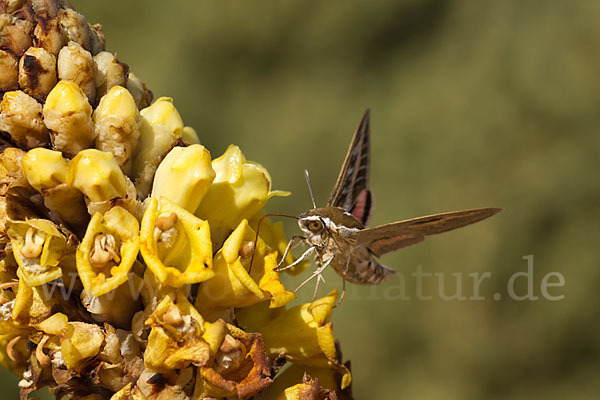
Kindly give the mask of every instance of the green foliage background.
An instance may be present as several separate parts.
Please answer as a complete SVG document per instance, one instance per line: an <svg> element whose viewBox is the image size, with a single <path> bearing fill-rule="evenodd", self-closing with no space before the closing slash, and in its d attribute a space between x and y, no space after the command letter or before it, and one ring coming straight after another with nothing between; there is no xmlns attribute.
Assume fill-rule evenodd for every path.
<svg viewBox="0 0 600 400"><path fill-rule="evenodd" d="M341 307L333 312L334 331L341 342L345 358L352 359L354 395L359 399L409 398L428 399L596 399L600 390L600 317L598 239L600 235L600 181L597 177L600 117L600 3L591 1L531 0L473 1L414 0L398 1L218 1L80 0L72 2L90 21L103 23L108 49L118 55L159 96L172 96L187 125L197 128L203 144L217 157L231 142L240 146L248 158L262 163L271 172L275 188L293 191L291 198L271 200L268 211L298 214L311 206L302 171L310 169L318 204L325 204L354 130L366 106L372 109L372 186L377 200L373 225L436 212L488 206L504 207L504 211L493 219L382 258L405 276L407 301L398 298L399 279L377 288L352 287ZM420 264L425 272L445 273L447 295L456 291L452 273L462 273L464 295L472 296L472 272L493 274L481 286L482 301L442 301L435 278L426 279L425 294L433 296L431 301L417 301L413 273ZM510 275L527 269L526 255L534 255L534 289L539 301L518 301L508 298L506 288ZM545 273L562 272L567 285L550 289L550 294L566 296L560 302L542 299L540 285ZM3 378L4 398L16 398L16 378ZM328 287L341 287L341 280L330 271L326 276ZM518 279L517 294L526 292L525 279ZM290 235L297 229L286 221Z"/></svg>

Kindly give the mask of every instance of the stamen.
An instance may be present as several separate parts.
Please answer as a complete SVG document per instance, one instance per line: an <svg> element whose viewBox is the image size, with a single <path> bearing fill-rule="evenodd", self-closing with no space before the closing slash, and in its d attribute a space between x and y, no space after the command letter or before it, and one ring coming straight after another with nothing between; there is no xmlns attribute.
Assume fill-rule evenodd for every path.
<svg viewBox="0 0 600 400"><path fill-rule="evenodd" d="M21 249L21 253L23 257L28 258L35 258L41 255L43 247L45 234L41 232L38 233L34 227L30 227L26 233L24 246Z"/></svg>
<svg viewBox="0 0 600 400"><path fill-rule="evenodd" d="M174 227L178 219L177 214L173 212L169 213L164 213L159 215L156 221L156 227L162 231L165 231Z"/></svg>
<svg viewBox="0 0 600 400"><path fill-rule="evenodd" d="M16 337L9 341L6 347L6 352L9 358L14 362L18 364L19 363L23 360L23 355L19 352L17 351L15 347L17 343L21 340L26 338L23 336L16 336Z"/></svg>
<svg viewBox="0 0 600 400"><path fill-rule="evenodd" d="M45 367L51 364L51 360L43 351L44 346L49 339L49 336L45 335L44 335L42 339L38 345L35 352L36 357L38 361L42 367Z"/></svg>
<svg viewBox="0 0 600 400"><path fill-rule="evenodd" d="M96 236L95 240L94 247L91 252L90 256L90 260L93 264L98 265L103 265L111 261L113 261L118 264L120 261L120 257L116 249L116 241L113 235L104 233Z"/></svg>
<svg viewBox="0 0 600 400"><path fill-rule="evenodd" d="M217 369L221 372L237 368L240 366L244 358L246 351L245 347L242 342L239 341L229 334L228 333L225 337L223 342L220 347L220 351L217 355L215 360L217 365Z"/></svg>
<svg viewBox="0 0 600 400"><path fill-rule="evenodd" d="M239 255L243 258L246 258L252 255L254 251L254 242L252 241L244 241L240 247L239 251Z"/></svg>
<svg viewBox="0 0 600 400"><path fill-rule="evenodd" d="M173 305L168 310L164 315L163 318L164 323L176 327L181 325L185 322L184 321L180 312L177 306Z"/></svg>

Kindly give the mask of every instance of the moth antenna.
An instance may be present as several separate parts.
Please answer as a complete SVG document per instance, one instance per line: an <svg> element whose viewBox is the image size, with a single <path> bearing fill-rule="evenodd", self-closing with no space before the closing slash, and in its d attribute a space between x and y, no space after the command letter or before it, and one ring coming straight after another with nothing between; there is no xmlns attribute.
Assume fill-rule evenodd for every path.
<svg viewBox="0 0 600 400"><path fill-rule="evenodd" d="M256 248L258 239L259 237L260 226L265 218L273 216L285 217L294 219L298 220L299 218L300 217L284 214L270 213L272 214L267 214L260 218L259 223L258 223L254 242L253 246L251 259L250 264L248 271L248 274L250 274L252 267Z"/></svg>
<svg viewBox="0 0 600 400"><path fill-rule="evenodd" d="M310 195L312 201L313 207L315 210L317 208L313 192L309 173L307 169L305 169L305 176L307 183Z"/></svg>

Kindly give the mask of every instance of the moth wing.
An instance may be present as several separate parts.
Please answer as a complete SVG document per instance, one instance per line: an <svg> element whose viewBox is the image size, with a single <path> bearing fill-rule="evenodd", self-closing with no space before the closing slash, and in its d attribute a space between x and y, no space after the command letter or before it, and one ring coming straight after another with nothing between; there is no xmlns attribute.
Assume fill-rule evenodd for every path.
<svg viewBox="0 0 600 400"><path fill-rule="evenodd" d="M498 213L502 209L494 208L483 208L431 215L392 223L372 228L368 228L358 231L355 237L358 243L367 247L374 255L379 256L420 242L424 240L425 236L437 234L449 231L475 223Z"/></svg>
<svg viewBox="0 0 600 400"><path fill-rule="evenodd" d="M335 185L326 206L331 207L337 207L351 213L365 226L368 221L372 207L372 195L369 189L370 155L370 111L367 109L363 116L359 125L353 137Z"/></svg>

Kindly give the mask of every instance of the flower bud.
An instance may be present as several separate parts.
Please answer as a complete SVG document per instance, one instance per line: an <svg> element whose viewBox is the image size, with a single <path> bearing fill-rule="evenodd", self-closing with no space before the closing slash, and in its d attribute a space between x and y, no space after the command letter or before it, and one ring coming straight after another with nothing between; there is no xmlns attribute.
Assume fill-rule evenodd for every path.
<svg viewBox="0 0 600 400"><path fill-rule="evenodd" d="M67 184L68 172L68 164L60 152L42 148L36 148L29 151L23 158L21 162L25 176L30 185L43 195L46 208L58 214L69 228L79 235L83 235L89 219L82 192Z"/></svg>
<svg viewBox="0 0 600 400"><path fill-rule="evenodd" d="M175 203L188 211L193 213L197 208L205 194L208 190L215 177L215 173L212 168L210 154L203 146L197 144L186 147L174 147L167 155L157 168L152 189L152 196L156 198L164 197Z"/></svg>
<svg viewBox="0 0 600 400"><path fill-rule="evenodd" d="M43 48L34 47L30 47L21 58L19 64L19 74L18 78L20 87L28 94L40 101L43 101L56 84L57 80L56 65L56 57Z"/></svg>
<svg viewBox="0 0 600 400"><path fill-rule="evenodd" d="M5 13L0 14L0 36L2 39L3 45L2 47L7 49L18 57L21 57L26 50L32 45L31 35L30 34L33 28L32 22L27 20L18 18Z"/></svg>
<svg viewBox="0 0 600 400"><path fill-rule="evenodd" d="M78 153L71 161L68 173L68 184L78 189L87 196L91 202L101 202L117 198L125 198L127 193L127 179L120 169L118 164L111 153L101 151L94 149L88 149Z"/></svg>
<svg viewBox="0 0 600 400"><path fill-rule="evenodd" d="M68 42L73 41L77 43L86 50L91 52L93 49L93 34L84 16L72 9L68 8L62 9L58 12L58 19L63 34Z"/></svg>
<svg viewBox="0 0 600 400"><path fill-rule="evenodd" d="M42 118L42 105L37 102L34 98L21 91L11 91L4 94L2 101L0 105L1 110L0 119L0 129L9 133L14 142L20 147L28 149L47 145L50 141L48 129L46 127Z"/></svg>
<svg viewBox="0 0 600 400"><path fill-rule="evenodd" d="M140 198L146 197L150 190L156 169L167 153L181 136L183 131L183 123L179 114L173 104L171 98L161 97L154 102L151 106L141 110L142 122L140 129L140 140L133 159L133 175L136 187Z"/></svg>
<svg viewBox="0 0 600 400"><path fill-rule="evenodd" d="M58 56L60 49L65 45L65 38L60 28L58 18L45 18L36 24L33 34L34 34L34 45L37 47L43 48L55 56Z"/></svg>
<svg viewBox="0 0 600 400"><path fill-rule="evenodd" d="M92 110L86 96L78 85L70 81L60 81L52 90L49 94L43 107L44 122L51 131L51 135L53 144L56 149L65 153L70 156L74 156L81 151L88 148L92 145L95 135L91 116Z"/></svg>
<svg viewBox="0 0 600 400"><path fill-rule="evenodd" d="M4 50L0 50L0 91L4 91L4 92L18 89L18 59L9 52Z"/></svg>
<svg viewBox="0 0 600 400"><path fill-rule="evenodd" d="M141 110L147 107L152 103L153 95L151 91L147 88L143 81L142 81L131 72L130 72L127 78L127 82L126 87L130 91L136 102L137 107Z"/></svg>
<svg viewBox="0 0 600 400"><path fill-rule="evenodd" d="M68 170L68 163L63 157L61 152L51 150L44 148L35 148L26 153L21 163L25 176L32 187L41 192L44 189L50 189L66 182Z"/></svg>
<svg viewBox="0 0 600 400"><path fill-rule="evenodd" d="M196 144L200 144L200 140L198 135L196 131L192 127L188 126L184 126L181 139L187 144L189 145Z"/></svg>
<svg viewBox="0 0 600 400"><path fill-rule="evenodd" d="M94 56L94 62L96 63L97 67L95 82L97 89L97 98L98 100L108 92L113 86L126 86L128 69L127 65L119 62L113 54L103 51Z"/></svg>
<svg viewBox="0 0 600 400"><path fill-rule="evenodd" d="M70 42L68 46L62 47L58 55L58 61L57 65L58 71L58 78L61 80L68 80L73 82L80 86L90 103L95 103L96 89L95 83L96 67L90 52L81 47L77 42Z"/></svg>
<svg viewBox="0 0 600 400"><path fill-rule="evenodd" d="M124 173L129 173L132 166L132 155L138 143L140 119L138 111L134 100L128 90L120 86L113 86L101 100L93 115L97 135L95 143L95 147L102 151L111 152L114 156Z"/></svg>

